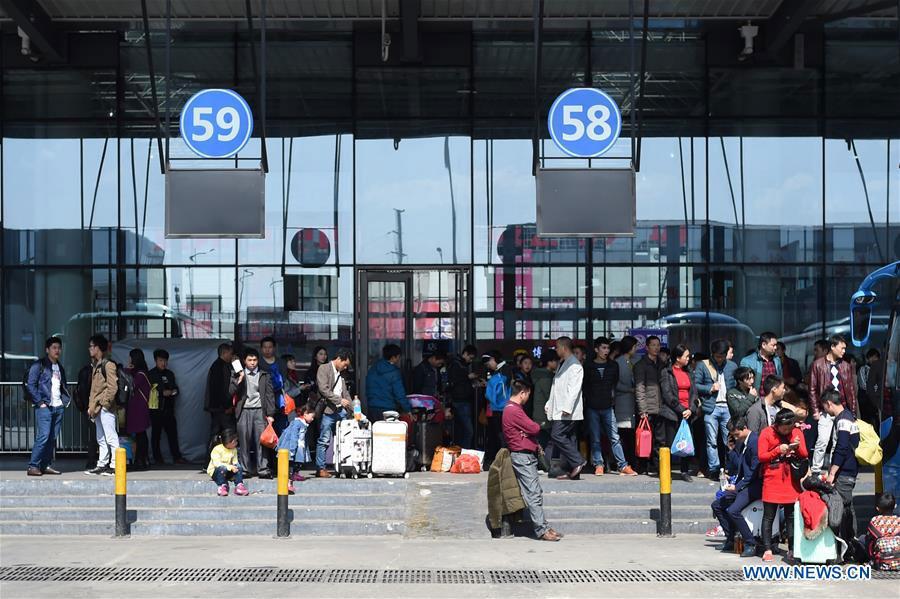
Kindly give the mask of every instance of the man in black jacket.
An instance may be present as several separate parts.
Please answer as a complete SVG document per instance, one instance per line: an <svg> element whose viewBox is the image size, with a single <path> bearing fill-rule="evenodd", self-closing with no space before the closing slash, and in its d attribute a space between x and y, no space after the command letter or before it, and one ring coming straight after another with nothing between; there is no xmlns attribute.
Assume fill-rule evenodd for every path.
<svg viewBox="0 0 900 599"><path fill-rule="evenodd" d="M231 363L233 358L233 349L230 343L221 343L218 348L218 357L209 369L207 379L206 395L204 403L204 410L210 413L211 421L210 432L208 444L211 450L219 433L226 429L236 429L234 409L230 387L233 371Z"/></svg>
<svg viewBox="0 0 900 599"><path fill-rule="evenodd" d="M440 371L444 364L446 355L444 351L437 349L432 353L424 358L422 362L416 366L413 372L413 376L412 393L438 397L441 390Z"/></svg>
<svg viewBox="0 0 900 599"><path fill-rule="evenodd" d="M454 442L461 447L468 449L473 448L474 428L475 386L479 376L473 372L473 364L478 352L474 345L467 345L463 350L450 364L448 369L449 391L454 417L454 429L455 437Z"/></svg>
<svg viewBox="0 0 900 599"><path fill-rule="evenodd" d="M166 433L171 456L175 464L187 464L180 452L178 440L176 416L175 412L176 398L180 394L174 373L168 368L169 354L165 349L158 349L153 352L155 367L148 372L148 378L151 384L156 386L157 400L156 406L150 406L150 415L152 426L152 447L155 464L165 464L161 450L161 440L162 432Z"/></svg>
<svg viewBox="0 0 900 599"><path fill-rule="evenodd" d="M236 377L232 377L230 385L230 394L236 394L238 399L235 405L235 412L239 442L239 461L245 477L256 471L260 478L273 478L269 466L269 449L260 445L260 436L269 424L274 422L278 407L273 388L271 373L259 367L259 353L253 348L246 350L244 361L244 368ZM250 448L255 448L257 469L251 468Z"/></svg>
<svg viewBox="0 0 900 599"><path fill-rule="evenodd" d="M610 341L607 337L599 337L594 340L595 359L585 364L584 371L583 393L591 436L591 454L596 476L604 475L604 460L602 450L601 436L607 436L611 445L613 455L617 463L617 470L620 475L636 476L636 472L627 463L622 445L619 438L613 404L615 389L619 379L618 363L609 359Z"/></svg>

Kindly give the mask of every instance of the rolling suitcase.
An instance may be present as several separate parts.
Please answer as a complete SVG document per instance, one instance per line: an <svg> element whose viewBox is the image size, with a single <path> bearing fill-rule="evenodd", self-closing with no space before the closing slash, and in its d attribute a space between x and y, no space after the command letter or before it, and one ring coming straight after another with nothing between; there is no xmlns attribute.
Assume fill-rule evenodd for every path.
<svg viewBox="0 0 900 599"><path fill-rule="evenodd" d="M337 422L336 430L334 438L334 468L338 475L355 478L366 475L371 476L370 468L372 452L372 432L367 422L362 423L353 419L346 419Z"/></svg>
<svg viewBox="0 0 900 599"><path fill-rule="evenodd" d="M824 564L831 560L835 560L838 556L837 540L831 529L826 527L817 537L811 540L806 538L804 534L804 524L799 502L795 502L794 507L793 536L793 545L792 549L794 558L805 564L811 563Z"/></svg>
<svg viewBox="0 0 900 599"><path fill-rule="evenodd" d="M396 413L387 412L384 420L373 423L371 427L372 433L372 448L371 471L374 476L396 476L409 477L406 471L407 459L406 443L408 428L407 423L397 419Z"/></svg>
<svg viewBox="0 0 900 599"><path fill-rule="evenodd" d="M417 413L418 418L415 423L414 431L415 467L423 472L429 470L433 459L435 450L443 441L443 424L429 420L424 413Z"/></svg>

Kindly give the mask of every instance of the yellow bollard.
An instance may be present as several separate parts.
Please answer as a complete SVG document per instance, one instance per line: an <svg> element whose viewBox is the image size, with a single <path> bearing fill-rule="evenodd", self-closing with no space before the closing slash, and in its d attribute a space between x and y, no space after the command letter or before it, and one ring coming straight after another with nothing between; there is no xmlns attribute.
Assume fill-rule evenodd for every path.
<svg viewBox="0 0 900 599"><path fill-rule="evenodd" d="M279 449L277 455L277 537L282 538L290 537L290 524L288 518L288 493L289 471L289 451L286 449Z"/></svg>
<svg viewBox="0 0 900 599"><path fill-rule="evenodd" d="M115 537L125 537L129 536L127 520L126 498L127 478L127 459L126 450L120 447L116 449L115 484Z"/></svg>
<svg viewBox="0 0 900 599"><path fill-rule="evenodd" d="M671 459L670 448L664 447L659 449L659 470L660 492L660 515L657 528L657 534L661 537L672 537L671 484Z"/></svg>

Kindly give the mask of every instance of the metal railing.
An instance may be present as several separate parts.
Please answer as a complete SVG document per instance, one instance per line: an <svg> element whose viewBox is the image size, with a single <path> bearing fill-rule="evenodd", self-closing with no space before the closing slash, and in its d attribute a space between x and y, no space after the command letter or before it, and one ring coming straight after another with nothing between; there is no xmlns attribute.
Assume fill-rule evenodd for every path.
<svg viewBox="0 0 900 599"><path fill-rule="evenodd" d="M0 454L25 453L32 451L35 433L35 417L32 403L24 400L24 389L21 382L0 382ZM61 430L56 447L56 452L83 452L87 450L90 421L71 403L64 413ZM69 393L74 395L74 385L69 385Z"/></svg>

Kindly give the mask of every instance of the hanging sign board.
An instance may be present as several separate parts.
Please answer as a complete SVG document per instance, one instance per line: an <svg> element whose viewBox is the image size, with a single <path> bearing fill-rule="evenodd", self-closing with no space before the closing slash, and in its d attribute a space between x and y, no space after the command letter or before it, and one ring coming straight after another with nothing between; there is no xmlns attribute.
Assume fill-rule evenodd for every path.
<svg viewBox="0 0 900 599"><path fill-rule="evenodd" d="M593 158L603 155L613 147L618 139L621 131L622 119L618 105L609 95L597 88L571 88L558 96L552 105L548 115L548 129L551 137L558 147L569 156L584 158Z"/></svg>
<svg viewBox="0 0 900 599"><path fill-rule="evenodd" d="M166 175L165 216L165 238L265 238L265 172L260 169L227 169L179 169L169 170Z"/></svg>
<svg viewBox="0 0 900 599"><path fill-rule="evenodd" d="M194 94L185 104L180 117L180 130L183 141L196 154L204 158L225 158L234 156L244 147L249 140L253 131L253 116L247 101L234 91L226 89L205 89Z"/></svg>
<svg viewBox="0 0 900 599"><path fill-rule="evenodd" d="M633 168L538 169L536 176L537 206L537 227L539 236L560 237L568 236L585 237L612 236L630 236L634 234L636 214L635 209L635 178Z"/></svg>

